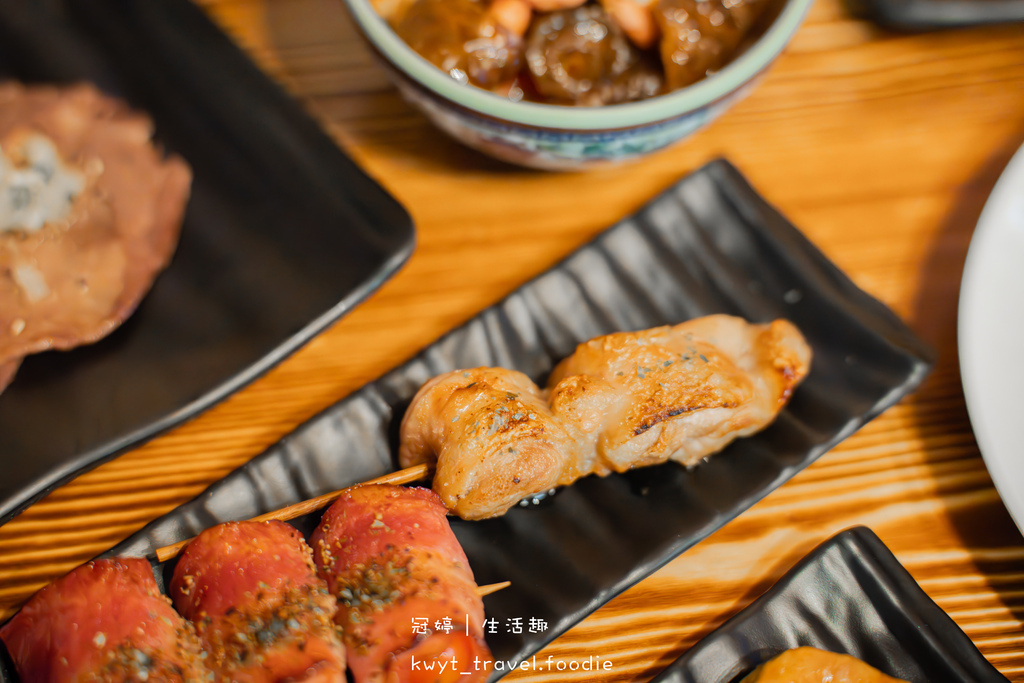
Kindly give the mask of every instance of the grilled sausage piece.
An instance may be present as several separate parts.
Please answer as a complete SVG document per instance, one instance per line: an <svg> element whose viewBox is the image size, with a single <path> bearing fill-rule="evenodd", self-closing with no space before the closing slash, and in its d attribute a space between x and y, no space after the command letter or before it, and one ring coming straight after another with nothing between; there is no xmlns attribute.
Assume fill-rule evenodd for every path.
<svg viewBox="0 0 1024 683"><path fill-rule="evenodd" d="M202 663L200 647L193 630L173 609L168 598L159 592L149 563L142 559L115 558L89 562L35 594L13 619L0 629L0 634L14 661L22 683L97 681L112 683L206 681L209 672Z"/></svg>
<svg viewBox="0 0 1024 683"><path fill-rule="evenodd" d="M326 513L311 539L315 561L340 605L335 620L342 627L350 667L357 683L484 681L491 670L491 655L483 640L483 605L465 555L446 519L447 511L437 495L428 489L370 485L348 490Z"/></svg>
<svg viewBox="0 0 1024 683"><path fill-rule="evenodd" d="M345 654L332 621L337 604L316 572L309 549L298 530L282 522L230 522L207 529L188 545L174 571L170 591L179 612L193 622L217 679L248 683L270 683L298 681L325 683L345 681Z"/></svg>

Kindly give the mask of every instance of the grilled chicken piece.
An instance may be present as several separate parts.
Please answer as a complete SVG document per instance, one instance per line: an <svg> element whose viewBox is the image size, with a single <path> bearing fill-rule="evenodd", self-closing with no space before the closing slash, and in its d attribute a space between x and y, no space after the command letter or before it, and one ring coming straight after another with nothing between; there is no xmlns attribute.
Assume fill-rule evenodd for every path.
<svg viewBox="0 0 1024 683"><path fill-rule="evenodd" d="M336 602L316 572L309 547L295 528L280 521L264 522L230 522L207 529L186 547L172 577L171 592L177 610L194 624L216 679L245 683L312 682L323 683L345 681L345 653L333 624Z"/></svg>
<svg viewBox="0 0 1024 683"><path fill-rule="evenodd" d="M810 647L800 647L783 653L758 667L755 671L743 679L742 683L904 683L900 680L886 675L869 665L851 656L824 651Z"/></svg>
<svg viewBox="0 0 1024 683"><path fill-rule="evenodd" d="M576 418L564 421L571 427L601 421L600 432L577 430L587 456L596 451L593 470L600 474L675 460L689 467L740 437L748 436L771 423L809 370L811 352L799 331L788 321L778 320L768 325L752 325L737 317L714 315L673 326L632 333L617 333L586 342L555 368L549 379L554 413ZM606 399L592 399L593 392Z"/></svg>
<svg viewBox="0 0 1024 683"><path fill-rule="evenodd" d="M688 466L724 448L734 439L757 432L772 422L809 370L811 351L797 329L785 320L757 326L732 316L714 315L669 327L603 336L582 344L550 374L547 397L522 373L496 368L457 371L432 379L417 393L402 422L399 458L402 467L437 461L433 487L449 509L465 519L477 519L500 515L518 501L592 473L602 475L673 460Z"/></svg>
<svg viewBox="0 0 1024 683"><path fill-rule="evenodd" d="M523 497L569 483L578 476L584 476L590 470L573 473L568 456L576 450L572 435L554 416L541 390L525 374L500 368L479 368L449 373L433 378L419 390L401 424L399 459L402 467L436 461L433 489L449 509L464 518L475 519L498 515Z"/></svg>
<svg viewBox="0 0 1024 683"><path fill-rule="evenodd" d="M332 593L340 600L336 620L343 630L349 665L357 683L450 683L456 681L475 682L487 679L492 658L483 639L483 607L467 560L446 519L447 509L430 489L369 485L347 490L326 512L311 540L315 560Z"/></svg>
<svg viewBox="0 0 1024 683"><path fill-rule="evenodd" d="M15 664L22 683L89 681L148 683L205 681L210 672L201 664L199 644L191 627L171 607L170 600L159 592L149 563L142 559L115 558L90 562L36 593L12 619L0 629L0 634Z"/></svg>

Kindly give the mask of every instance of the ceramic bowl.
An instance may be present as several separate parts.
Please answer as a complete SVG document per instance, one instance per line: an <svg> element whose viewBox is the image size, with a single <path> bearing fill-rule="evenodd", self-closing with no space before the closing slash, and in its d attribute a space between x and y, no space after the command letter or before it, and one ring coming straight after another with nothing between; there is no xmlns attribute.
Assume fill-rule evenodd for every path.
<svg viewBox="0 0 1024 683"><path fill-rule="evenodd" d="M670 93L636 102L599 107L575 107L510 100L474 86L461 84L413 51L375 11L369 0L344 0L367 42L378 54L403 96L426 115L436 126L464 144L503 161L529 167L552 170L579 170L604 163L631 160L681 141L709 123L749 92L759 77L787 45L805 17L812 0L787 0L762 34L746 50L719 71L701 81Z"/></svg>

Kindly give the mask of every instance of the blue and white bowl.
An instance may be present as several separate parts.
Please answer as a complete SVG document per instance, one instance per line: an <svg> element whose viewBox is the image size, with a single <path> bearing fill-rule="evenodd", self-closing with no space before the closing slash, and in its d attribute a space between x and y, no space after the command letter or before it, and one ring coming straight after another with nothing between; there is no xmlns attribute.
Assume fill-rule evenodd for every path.
<svg viewBox="0 0 1024 683"><path fill-rule="evenodd" d="M578 170L603 163L631 160L682 140L709 123L749 92L758 77L783 50L802 22L813 0L787 0L768 28L753 44L719 71L701 81L668 94L636 102L598 107L578 107L514 101L470 85L457 82L411 49L374 10L369 0L344 0L368 42L382 58L401 94L442 130L463 143L493 157L518 165L549 170Z"/></svg>

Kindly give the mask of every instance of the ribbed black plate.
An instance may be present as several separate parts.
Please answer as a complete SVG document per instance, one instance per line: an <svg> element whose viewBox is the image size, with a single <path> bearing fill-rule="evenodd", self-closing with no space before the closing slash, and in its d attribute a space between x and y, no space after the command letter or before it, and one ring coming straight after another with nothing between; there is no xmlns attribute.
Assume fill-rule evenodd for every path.
<svg viewBox="0 0 1024 683"><path fill-rule="evenodd" d="M122 97L153 117L161 144L185 157L196 173L178 252L137 311L123 326L101 342L66 353L46 353L30 357L0 401L0 524L55 486L97 463L196 414L266 371L368 295L402 264L413 248L412 224L402 208L348 159L301 108L269 80L189 0L0 0L0 79L53 83L91 81L110 94Z"/></svg>
<svg viewBox="0 0 1024 683"><path fill-rule="evenodd" d="M930 351L887 308L857 288L751 188L729 163L717 160L683 180L634 216L616 225L562 263L422 351L420 355L332 407L195 499L146 527L110 552L143 556L221 521L245 518L391 471L397 425L411 396L428 377L459 367L495 365L519 369L539 381L581 341L615 330L640 329L716 312L734 313L759 322L785 316L799 325L815 352L812 372L772 427L733 446L692 471L670 464L603 478L588 477L536 505L514 509L500 519L451 523L481 584L510 580L513 586L485 599L486 611L503 625L512 617L544 619L551 628L541 633L499 633L487 638L498 659L520 661L604 603L725 524L910 391L923 379L930 367ZM316 522L314 514L297 525L307 531Z"/></svg>
<svg viewBox="0 0 1024 683"><path fill-rule="evenodd" d="M840 533L818 547L759 598L719 627L666 669L651 683L726 683L739 680L759 664L790 648L809 646L855 656L887 674L913 683L950 682L1004 682L1008 680L989 664L961 629L932 601L872 531L865 527L856 527Z"/></svg>
<svg viewBox="0 0 1024 683"><path fill-rule="evenodd" d="M848 0L855 12L889 28L905 31L922 31L1005 23L1024 22L1024 0Z"/></svg>

